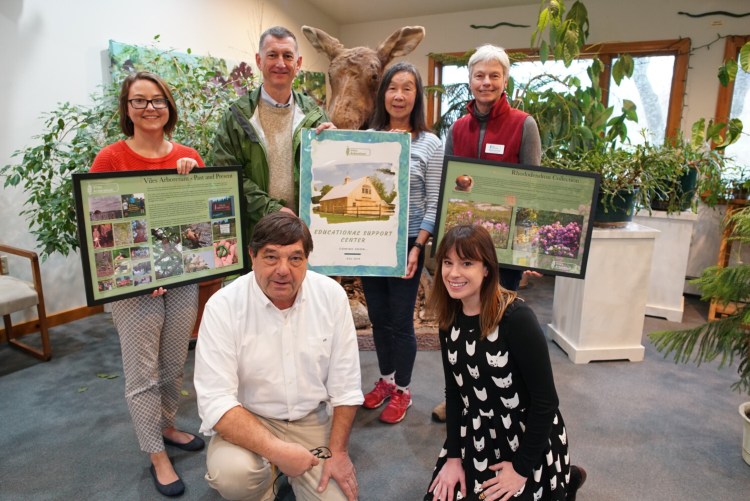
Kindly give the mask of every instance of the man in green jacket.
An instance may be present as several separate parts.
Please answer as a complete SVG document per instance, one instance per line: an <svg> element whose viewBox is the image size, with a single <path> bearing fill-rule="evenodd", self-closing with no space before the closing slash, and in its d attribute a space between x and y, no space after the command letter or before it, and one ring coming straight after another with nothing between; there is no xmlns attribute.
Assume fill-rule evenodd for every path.
<svg viewBox="0 0 750 501"><path fill-rule="evenodd" d="M318 131L328 128L336 128L328 120L326 113L309 97L292 90L292 84L302 62L295 35L286 28L278 26L266 30L260 38L256 62L263 75L263 84L238 100L226 111L220 123L214 142L214 164L219 165L242 165L244 173L243 191L247 204L248 240L252 235L253 229L258 220L265 215L280 210L296 213L298 209L301 129L314 127Z"/></svg>

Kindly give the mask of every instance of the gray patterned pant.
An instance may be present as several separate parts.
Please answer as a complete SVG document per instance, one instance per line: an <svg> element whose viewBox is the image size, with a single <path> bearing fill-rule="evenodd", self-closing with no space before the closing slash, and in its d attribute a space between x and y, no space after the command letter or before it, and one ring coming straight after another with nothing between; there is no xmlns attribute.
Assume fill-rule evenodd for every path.
<svg viewBox="0 0 750 501"><path fill-rule="evenodd" d="M198 284L170 289L162 296L156 298L146 295L112 302L112 315L120 340L125 378L125 395L141 450L148 453L156 453L165 450L161 429L173 426L178 406L185 362L190 338L197 315L198 303Z"/></svg>

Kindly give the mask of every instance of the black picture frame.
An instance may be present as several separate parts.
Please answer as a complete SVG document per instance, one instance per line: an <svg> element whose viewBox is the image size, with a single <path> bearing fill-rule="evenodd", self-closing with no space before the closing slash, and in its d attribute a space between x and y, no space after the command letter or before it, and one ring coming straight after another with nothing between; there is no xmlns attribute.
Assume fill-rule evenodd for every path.
<svg viewBox="0 0 750 501"><path fill-rule="evenodd" d="M185 175L177 174L175 169L143 170L88 173L73 173L72 178L87 305L91 306L151 293L160 287L167 289L223 277L247 273L250 269L245 222L245 200L242 189L242 170L240 166L197 168Z"/></svg>
<svg viewBox="0 0 750 501"><path fill-rule="evenodd" d="M601 179L600 174L451 156L446 156L444 160L440 196L437 210L434 252L446 231L455 224L481 224L489 230L497 251L498 262L504 267L575 278L584 278L593 227L593 220Z"/></svg>

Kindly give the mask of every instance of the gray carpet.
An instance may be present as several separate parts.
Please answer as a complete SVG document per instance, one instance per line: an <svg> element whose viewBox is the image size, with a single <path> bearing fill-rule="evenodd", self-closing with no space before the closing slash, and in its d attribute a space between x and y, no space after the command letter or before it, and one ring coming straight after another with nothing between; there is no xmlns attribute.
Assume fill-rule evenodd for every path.
<svg viewBox="0 0 750 501"><path fill-rule="evenodd" d="M586 467L589 477L577 500L750 500L750 468L740 458L741 425L737 407L749 398L729 390L736 374L734 368L716 369L716 365L684 366L663 359L645 338L646 358L642 363L608 362L574 365L556 345L549 343L562 412L567 424L573 462ZM0 418L5 432L0 435L0 500L141 500L160 499L152 484L146 455L139 452L123 395L124 386L118 340L108 313L54 328L51 332L54 353L52 361L43 364L6 346L0 347ZM404 422L394 426L379 423L376 411L360 410L352 435L351 453L358 471L362 501L420 500L444 436L444 426L430 422L430 410L442 397L442 372L438 351L419 352L412 387L414 404ZM203 479L206 454L169 450L188 488L182 499L198 500L219 499ZM545 325L551 317L553 278L542 278L522 292ZM191 351L186 368L186 393L177 418L179 427L195 432L199 425L192 382L193 356ZM361 352L363 386L367 392L379 375L374 352ZM685 323L692 324L705 320L706 306L691 297L686 303ZM644 332L677 325L661 319L646 318Z"/></svg>

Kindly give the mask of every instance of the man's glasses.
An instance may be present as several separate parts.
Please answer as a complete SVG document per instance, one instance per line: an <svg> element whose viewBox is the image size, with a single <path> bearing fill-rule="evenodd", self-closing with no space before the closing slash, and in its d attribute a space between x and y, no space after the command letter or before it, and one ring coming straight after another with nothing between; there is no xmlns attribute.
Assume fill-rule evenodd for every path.
<svg viewBox="0 0 750 501"><path fill-rule="evenodd" d="M154 109L163 109L168 107L168 100L165 98L145 99L137 98L135 99L129 99L128 101L131 106L135 109L143 109L147 108L148 104L151 104Z"/></svg>
<svg viewBox="0 0 750 501"><path fill-rule="evenodd" d="M319 459L328 459L332 457L332 454L329 448L324 446L323 446L312 449L310 451L313 455Z"/></svg>
<svg viewBox="0 0 750 501"><path fill-rule="evenodd" d="M319 459L330 459L332 456L331 450L328 447L322 446L309 450L313 455ZM279 471L273 482L272 490L274 497L278 497L279 492L277 492L277 483L283 474L281 471Z"/></svg>

